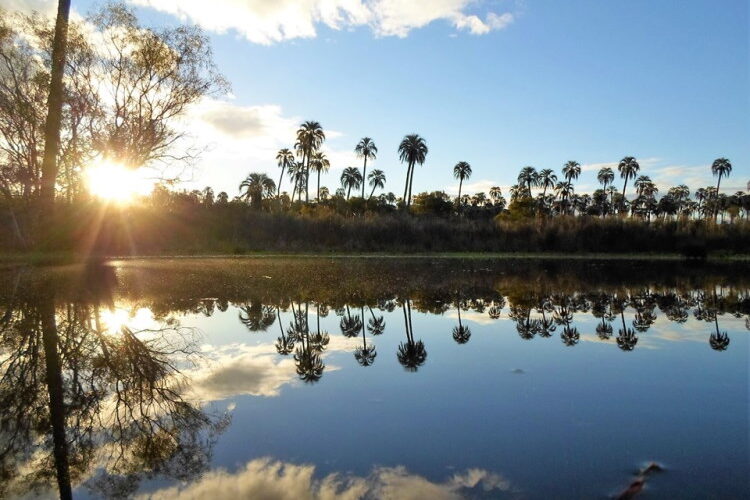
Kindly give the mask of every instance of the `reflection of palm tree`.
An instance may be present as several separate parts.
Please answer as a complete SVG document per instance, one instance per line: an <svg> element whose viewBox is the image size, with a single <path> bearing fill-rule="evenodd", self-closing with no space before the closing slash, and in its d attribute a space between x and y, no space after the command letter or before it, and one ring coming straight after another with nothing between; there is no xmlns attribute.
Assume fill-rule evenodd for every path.
<svg viewBox="0 0 750 500"><path fill-rule="evenodd" d="M373 364L377 355L376 349L374 345L367 345L366 339L364 322L362 322L362 336L363 344L361 347L357 347L354 354L355 358L360 365L364 367L369 366ZM364 316L364 307L361 311L363 318Z"/></svg>
<svg viewBox="0 0 750 500"><path fill-rule="evenodd" d="M327 333L320 331L318 321L318 329L317 333L310 333L308 318L308 306L306 302L304 314L302 311L300 303L292 328L295 332L294 338L300 343L295 350L294 359L297 373L300 379L305 382L312 383L318 381L322 377L325 367L320 354L326 347L329 341L329 337ZM292 311L295 307L292 303Z"/></svg>
<svg viewBox="0 0 750 500"><path fill-rule="evenodd" d="M569 347L578 344L580 339L580 335L577 328L566 325L561 333L561 338L564 344Z"/></svg>
<svg viewBox="0 0 750 500"><path fill-rule="evenodd" d="M281 355L287 355L294 351L295 344L293 335L285 336L280 312L278 305L276 309L281 336L277 338L275 345L277 352Z"/></svg>
<svg viewBox="0 0 750 500"><path fill-rule="evenodd" d="M424 344L421 340L415 341L414 339L412 326L410 301L407 297L402 307L404 314L405 325L407 341L399 344L397 355L398 360L406 370L414 372L426 362L427 353Z"/></svg>
<svg viewBox="0 0 750 500"><path fill-rule="evenodd" d="M637 337L634 329L627 328L624 318L624 311L621 311L622 324L622 328L618 330L618 336L616 340L619 348L625 351L632 351L635 347L638 341L638 337Z"/></svg>
<svg viewBox="0 0 750 500"><path fill-rule="evenodd" d="M464 344L468 342L471 336L471 332L468 326L463 326L461 318L461 305L460 300L457 304L458 318L459 326L453 328L452 333L453 339L459 344Z"/></svg>
<svg viewBox="0 0 750 500"><path fill-rule="evenodd" d="M241 307L238 315L240 322L248 328L251 332L266 331L276 320L276 311L270 306L263 306L260 301L256 301Z"/></svg>
<svg viewBox="0 0 750 500"><path fill-rule="evenodd" d="M729 345L730 341L726 331L720 332L718 324L718 314L715 314L714 317L715 327L715 331L711 334L709 339L709 343L712 349L719 351L723 351L727 349Z"/></svg>
<svg viewBox="0 0 750 500"><path fill-rule="evenodd" d="M597 324L596 329L597 334L600 339L604 340L608 340L611 336L613 332L613 328L611 324L606 321L604 317L601 317L601 322Z"/></svg>
<svg viewBox="0 0 750 500"><path fill-rule="evenodd" d="M340 328L343 335L349 338L351 338L359 335L359 330L363 327L363 323L362 319L358 316L352 317L348 305L346 307L346 315L341 318L340 324Z"/></svg>
<svg viewBox="0 0 750 500"><path fill-rule="evenodd" d="M383 333L385 326L384 318L382 315L376 317L371 307L368 306L372 317L368 321L367 327L369 332L373 335L379 335Z"/></svg>

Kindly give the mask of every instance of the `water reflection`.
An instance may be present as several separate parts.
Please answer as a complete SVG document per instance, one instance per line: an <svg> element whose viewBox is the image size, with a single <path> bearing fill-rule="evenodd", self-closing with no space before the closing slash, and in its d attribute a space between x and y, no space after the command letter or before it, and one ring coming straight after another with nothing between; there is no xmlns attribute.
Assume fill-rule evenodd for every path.
<svg viewBox="0 0 750 500"><path fill-rule="evenodd" d="M42 492L55 480L61 498L71 498L74 484L83 484L98 495L110 497L127 496L135 492L144 478L160 475L186 481L208 468L213 441L227 422L225 416L211 414L183 398L185 383L177 366L197 353L195 332L172 322L163 322L157 327L135 331L124 325L116 332L102 320L102 306L112 305L111 285L113 273L101 269L86 275L87 292L96 291L94 296L82 292L79 300L58 304L51 284L33 290L33 300L12 295L0 320L0 476L0 496Z"/></svg>
<svg viewBox="0 0 750 500"><path fill-rule="evenodd" d="M34 494L56 481L61 498L70 498L75 488L84 488L100 497L133 496L147 479L158 478L192 482L201 475L204 479L179 494L194 497L220 487L221 479L244 477L258 496L264 491L249 471L268 475L262 488L279 488L273 484L291 475L306 478L299 488L311 490L356 491L375 496L396 484L401 488L418 483L432 491L455 495L481 483L478 476L497 486L505 482L489 472L473 470L440 484L398 469L379 469L367 478L352 476L334 486L332 476L314 480L314 468L269 460L253 461L236 474L212 470L212 451L220 433L227 429L228 416L205 403L241 395L278 396L281 387L296 380L312 385L337 368L328 356L341 350L369 373L395 358L407 373L438 364L432 331L422 319L444 317L438 332L450 342L458 357L487 332L497 332L510 323L524 346L544 342L574 348L589 340L608 343L626 353L647 348L652 332L660 333L668 322L699 327L703 344L720 353L731 348L730 333L736 336L736 317L750 330L750 292L742 276L707 276L679 286L640 281L598 285L572 275L547 281L493 271L447 274L444 269L394 272L392 285L381 281L372 287L366 266L358 270L360 286L354 290L341 273L342 282L311 285L310 274L288 272L283 283L252 282L246 288L235 284L229 276L197 276L199 282L187 288L176 273L172 287L160 288L164 274L125 267L90 268L48 277L26 270L5 272L0 291L0 496ZM198 317L209 318L219 315L227 318L258 346L243 346L236 357L224 359L222 350L209 351L200 343L215 332L194 329ZM172 497L177 490L164 487L155 496Z"/></svg>

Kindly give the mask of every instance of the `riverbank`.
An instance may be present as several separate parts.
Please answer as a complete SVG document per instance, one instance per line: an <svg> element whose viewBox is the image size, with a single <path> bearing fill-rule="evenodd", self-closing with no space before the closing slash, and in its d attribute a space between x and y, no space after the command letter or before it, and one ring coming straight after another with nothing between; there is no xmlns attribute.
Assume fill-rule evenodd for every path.
<svg viewBox="0 0 750 500"><path fill-rule="evenodd" d="M38 252L36 253L24 253L0 254L0 266L17 265L51 265L80 264L90 262L107 262L149 260L200 260L209 259L213 260L276 259L454 259L481 260L511 260L515 259L534 260L555 260L638 261L688 261L685 256L674 253L575 253L553 252L418 252L414 253L380 252L248 252L237 254L220 253L140 255L85 256L69 252ZM708 255L706 260L712 262L739 262L750 261L750 254L735 254L717 253Z"/></svg>

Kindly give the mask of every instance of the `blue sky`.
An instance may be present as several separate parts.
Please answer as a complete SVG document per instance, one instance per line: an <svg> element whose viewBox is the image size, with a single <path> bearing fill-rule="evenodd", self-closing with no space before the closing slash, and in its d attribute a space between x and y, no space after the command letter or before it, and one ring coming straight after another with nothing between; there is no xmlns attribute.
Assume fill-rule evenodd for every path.
<svg viewBox="0 0 750 500"><path fill-rule="evenodd" d="M293 132L300 120L315 119L331 132L326 147L334 167L322 183L334 189L344 166L361 166L350 151L361 136L373 137L380 150L376 164L388 177L387 190L401 191L406 168L397 161L396 148L403 134L417 132L426 138L430 150L426 164L415 173L415 189L456 191L457 185L450 172L460 159L470 162L475 172L468 184L469 192L513 184L521 166L559 169L569 159L585 165L578 191L593 190L597 168L631 154L641 161L642 171L663 186L685 182L693 189L713 182L708 166L715 157L727 156L735 169L723 186L732 193L750 182L750 135L748 2L744 0L659 0L490 0L486 1L442 0L401 2L397 0L211 0L133 0L140 18L150 25L196 22L211 35L217 64L232 84L232 97L206 103L194 113L196 137L210 146L195 175L195 185L209 184L234 194L238 183L250 171L265 171L278 180L273 151L294 144ZM87 13L92 3L73 0L74 10Z"/></svg>

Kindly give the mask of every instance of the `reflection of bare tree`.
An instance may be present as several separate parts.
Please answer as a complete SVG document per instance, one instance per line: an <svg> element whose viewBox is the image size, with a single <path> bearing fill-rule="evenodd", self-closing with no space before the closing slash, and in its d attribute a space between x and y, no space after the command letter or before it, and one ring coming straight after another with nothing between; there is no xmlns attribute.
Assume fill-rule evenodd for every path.
<svg viewBox="0 0 750 500"><path fill-rule="evenodd" d="M397 355L397 359L407 371L414 372L426 362L427 353L424 344L421 340L415 341L413 333L411 314L411 304L409 298L405 299L402 307L404 315L405 326L407 341L399 344Z"/></svg>
<svg viewBox="0 0 750 500"><path fill-rule="evenodd" d="M163 329L135 332L125 327L120 333L101 330L97 303L77 302L56 307L54 296L41 287L31 301L13 305L0 324L0 437L0 495L32 492L49 484L52 477L56 478L61 498L71 498L71 483L82 483L101 496L129 496L136 490L142 479L159 475L187 479L205 470L214 438L226 422L211 416L181 397L189 382L179 375L177 365L188 361L197 350L191 331L169 325ZM19 478L20 470L30 471Z"/></svg>

